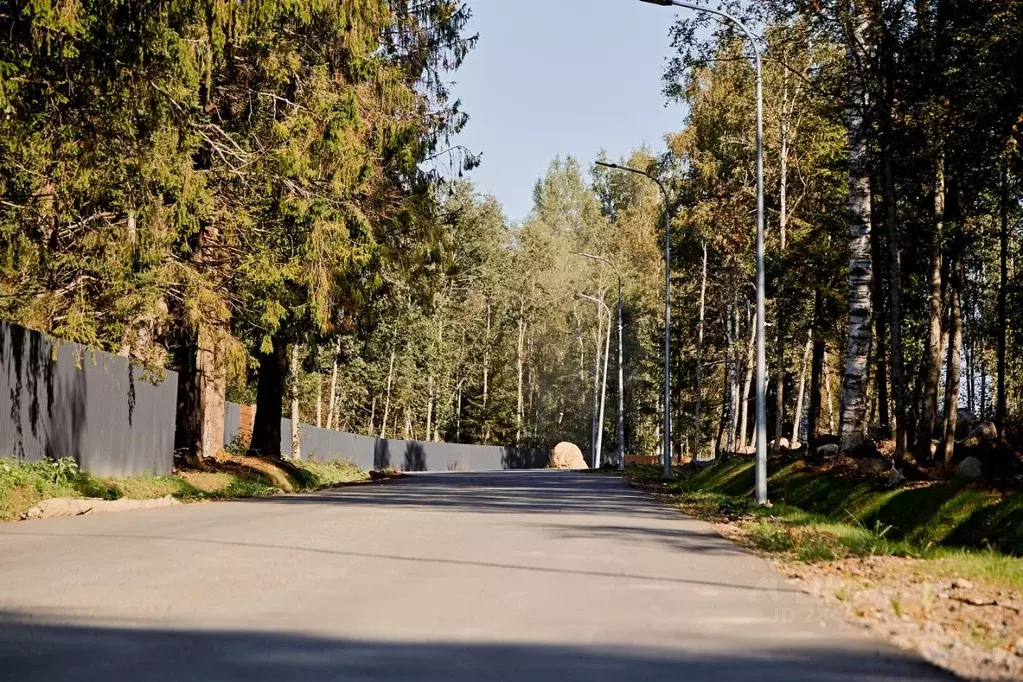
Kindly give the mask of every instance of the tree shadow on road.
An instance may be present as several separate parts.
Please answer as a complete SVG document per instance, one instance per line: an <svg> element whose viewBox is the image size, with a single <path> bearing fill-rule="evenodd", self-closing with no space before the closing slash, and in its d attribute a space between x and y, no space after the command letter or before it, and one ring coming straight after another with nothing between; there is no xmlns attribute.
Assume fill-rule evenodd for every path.
<svg viewBox="0 0 1023 682"><path fill-rule="evenodd" d="M632 544L662 544L676 550L721 555L747 555L746 551L709 529L703 532L686 529L632 525L549 524L542 527L558 539L609 539Z"/></svg>
<svg viewBox="0 0 1023 682"><path fill-rule="evenodd" d="M0 613L0 668L3 678L23 682L78 682L118 680L137 682L178 682L182 680L268 682L310 682L370 680L444 682L494 682L528 680L532 682L645 682L689 680L788 682L795 679L816 682L863 682L876 679L912 681L952 679L906 654L893 651L884 657L857 648L798 648L719 652L707 642L689 642L689 651L537 644L379 641L326 638L289 633L157 628L153 626L112 627L107 625L48 623L22 614Z"/></svg>
<svg viewBox="0 0 1023 682"><path fill-rule="evenodd" d="M654 500L645 494L628 488L622 480L597 475L550 471L508 472L478 472L434 473L394 480L381 487L365 486L305 495L266 498L250 502L292 505L325 503L358 506L407 506L431 509L465 510L481 513L602 515L679 520L679 512Z"/></svg>

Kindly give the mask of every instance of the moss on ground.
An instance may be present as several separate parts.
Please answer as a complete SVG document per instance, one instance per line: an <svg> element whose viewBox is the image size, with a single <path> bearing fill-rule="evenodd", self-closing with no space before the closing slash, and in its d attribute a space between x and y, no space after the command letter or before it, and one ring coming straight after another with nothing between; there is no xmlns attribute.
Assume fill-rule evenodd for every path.
<svg viewBox="0 0 1023 682"><path fill-rule="evenodd" d="M152 499L171 496L186 502L268 496L285 492L318 490L370 479L368 472L347 461L334 463L274 461L232 457L208 464L204 469L185 469L177 471L171 476L142 476L126 478L96 478L78 469L72 459L27 463L0 459L0 521L18 520L24 512L45 499L65 497L90 497L111 500L124 498L137 499Z"/></svg>

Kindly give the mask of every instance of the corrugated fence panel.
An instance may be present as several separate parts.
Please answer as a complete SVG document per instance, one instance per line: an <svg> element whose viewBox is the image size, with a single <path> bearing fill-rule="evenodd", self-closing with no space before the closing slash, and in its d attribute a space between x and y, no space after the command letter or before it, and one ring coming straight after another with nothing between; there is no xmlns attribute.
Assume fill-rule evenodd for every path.
<svg viewBox="0 0 1023 682"><path fill-rule="evenodd" d="M169 474L172 470L177 384L177 373L166 371L164 380L155 383L143 377L143 371L123 358L70 343L56 344L45 335L0 321L0 456L32 461L70 456L85 470L98 476L125 476L143 474Z"/></svg>
<svg viewBox="0 0 1023 682"><path fill-rule="evenodd" d="M351 461L362 468L380 470L390 468L403 471L475 471L544 468L548 461L548 451L540 448L517 448L440 443L386 439L357 435L300 424L302 458L314 461ZM225 444L230 444L238 433L240 406L228 402L225 423ZM284 456L291 457L291 419L282 417L281 434L281 451Z"/></svg>

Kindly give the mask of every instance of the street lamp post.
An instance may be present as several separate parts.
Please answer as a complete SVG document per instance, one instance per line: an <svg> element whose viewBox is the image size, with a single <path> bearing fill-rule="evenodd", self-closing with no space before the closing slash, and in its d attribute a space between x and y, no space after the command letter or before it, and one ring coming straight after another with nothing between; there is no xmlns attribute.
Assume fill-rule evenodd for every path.
<svg viewBox="0 0 1023 682"><path fill-rule="evenodd" d="M608 316L608 330L606 336L604 358L604 363L598 422L596 433L593 460L595 470L601 467L602 442L604 422L608 359L611 334L611 311L603 300L581 293L576 293L577 297L591 301L603 307ZM597 369L599 373L599 364L596 364ZM598 316L598 332L599 330L599 314Z"/></svg>
<svg viewBox="0 0 1023 682"><path fill-rule="evenodd" d="M665 208L665 240L664 244L665 272L664 351L663 440L663 451L662 455L664 476L670 476L672 472L670 440L671 430L670 401L670 299L670 242L671 208L670 198L666 189L661 181L650 173L637 169L612 163L597 161L596 164L613 170L620 170L644 176L656 183L663 195Z"/></svg>
<svg viewBox="0 0 1023 682"><path fill-rule="evenodd" d="M766 421L766 359L765 342L766 336L764 242L764 180L763 157L763 105L761 55L756 36L739 20L727 12L676 0L639 0L646 3L669 7L673 6L716 15L738 26L747 37L755 56L756 78L756 117L757 137L756 154L757 176L757 224L756 247L757 274L756 299L757 314L756 366L756 406L757 428L756 474L756 502L760 505L768 504L766 477L767 442Z"/></svg>
<svg viewBox="0 0 1023 682"><path fill-rule="evenodd" d="M624 470L625 459L624 412L624 381L623 358L623 315L622 278L620 270L615 263L608 258L587 253L579 253L580 256L608 264L614 269L618 282L617 315L618 350L618 421L617 425L618 447L618 459L617 463L619 471Z"/></svg>

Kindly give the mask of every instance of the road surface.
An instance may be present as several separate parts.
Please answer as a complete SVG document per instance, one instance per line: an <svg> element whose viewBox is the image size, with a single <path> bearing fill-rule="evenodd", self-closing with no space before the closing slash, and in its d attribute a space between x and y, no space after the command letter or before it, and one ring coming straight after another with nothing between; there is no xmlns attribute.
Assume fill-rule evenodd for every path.
<svg viewBox="0 0 1023 682"><path fill-rule="evenodd" d="M224 681L428 680L440 682L550 681L759 680L930 680L946 678L917 659L868 638L775 575L765 563L717 536L706 524L689 519L619 481L586 473L536 472L424 474L389 483L314 494L85 517L0 524L0 682L126 681Z"/></svg>

